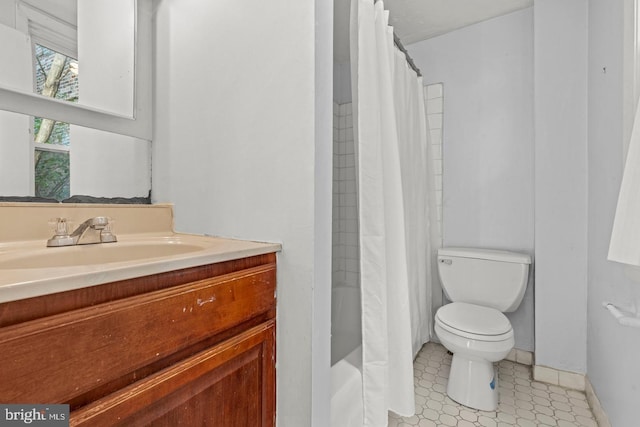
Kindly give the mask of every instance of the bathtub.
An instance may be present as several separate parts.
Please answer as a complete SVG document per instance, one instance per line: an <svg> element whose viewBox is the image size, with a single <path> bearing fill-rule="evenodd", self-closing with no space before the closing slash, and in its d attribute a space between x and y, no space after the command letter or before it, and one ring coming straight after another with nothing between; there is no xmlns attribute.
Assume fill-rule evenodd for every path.
<svg viewBox="0 0 640 427"><path fill-rule="evenodd" d="M332 342L331 355L332 359L331 378L332 384L331 407L331 427L363 427L362 379L361 320L360 295L359 288L342 285L335 285L332 291Z"/></svg>

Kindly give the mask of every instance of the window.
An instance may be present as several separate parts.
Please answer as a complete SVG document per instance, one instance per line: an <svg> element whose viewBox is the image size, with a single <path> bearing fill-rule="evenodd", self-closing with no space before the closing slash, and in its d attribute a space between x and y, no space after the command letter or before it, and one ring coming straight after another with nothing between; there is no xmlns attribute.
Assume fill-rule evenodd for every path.
<svg viewBox="0 0 640 427"><path fill-rule="evenodd" d="M34 190L35 196L60 200L70 197L70 170L69 153L71 142L70 127L68 123L60 122L47 118L33 117L33 129L34 155L33 159L34 169ZM76 103L79 97L78 86L78 63L76 59L36 43L33 50L34 54L34 72L36 93L53 98Z"/></svg>

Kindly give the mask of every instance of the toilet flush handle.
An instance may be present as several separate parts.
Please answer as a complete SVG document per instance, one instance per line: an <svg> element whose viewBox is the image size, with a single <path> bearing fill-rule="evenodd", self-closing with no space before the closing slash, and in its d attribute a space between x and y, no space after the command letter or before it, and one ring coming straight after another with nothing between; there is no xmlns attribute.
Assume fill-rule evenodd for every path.
<svg viewBox="0 0 640 427"><path fill-rule="evenodd" d="M452 260L450 259L440 259L440 262L447 265L451 265L452 264Z"/></svg>

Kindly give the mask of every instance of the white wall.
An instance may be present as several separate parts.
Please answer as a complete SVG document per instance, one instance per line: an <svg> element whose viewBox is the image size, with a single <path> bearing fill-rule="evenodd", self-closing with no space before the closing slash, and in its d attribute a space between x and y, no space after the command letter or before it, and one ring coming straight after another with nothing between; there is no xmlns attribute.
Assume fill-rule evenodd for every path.
<svg viewBox="0 0 640 427"><path fill-rule="evenodd" d="M588 376L613 426L634 426L638 424L637 405L640 400L640 366L637 361L640 350L640 330L619 326L601 305L602 301L610 301L623 306L630 306L640 301L640 284L631 282L623 275L623 266L606 260L618 192L622 174L624 140L623 111L624 91L634 90L624 84L623 54L624 2L604 0L589 0L589 158L589 259L588 282L588 333L587 346Z"/></svg>
<svg viewBox="0 0 640 427"><path fill-rule="evenodd" d="M146 197L151 189L151 142L149 141L84 127L71 125L70 129L71 141L71 149L69 154L71 171L70 178L70 195L89 195L99 197Z"/></svg>
<svg viewBox="0 0 640 427"><path fill-rule="evenodd" d="M192 0L173 1L163 0L157 2L155 29L155 117L153 163L154 201L175 202L176 228L181 231L212 234L256 240L282 242L284 250L278 255L277 405L279 426L327 426L329 417L330 361L331 164L332 68L331 2L249 1L238 2L228 1L205 2Z"/></svg>
<svg viewBox="0 0 640 427"><path fill-rule="evenodd" d="M473 246L521 251L532 254L534 246L533 154L534 150L533 125L533 34L532 9L527 9L464 28L450 33L408 46L408 50L423 74L425 84L443 82L446 94L444 98L443 185L444 206L443 219L443 245L448 246ZM533 278L531 278L525 297L518 311L509 315L515 330L516 347L531 351L534 345L533 316Z"/></svg>
<svg viewBox="0 0 640 427"><path fill-rule="evenodd" d="M102 0L97 2L79 2L78 7L78 17L79 103L126 116L133 116L134 94L134 51L135 15L131 1ZM151 187L151 146L149 141L84 127L71 125L70 178L70 195L88 195L104 197L146 197Z"/></svg>
<svg viewBox="0 0 640 427"><path fill-rule="evenodd" d="M333 101L340 105L348 103L351 103L352 99L351 78L350 66L351 66L350 62L334 62L333 75L334 84L333 91Z"/></svg>
<svg viewBox="0 0 640 427"><path fill-rule="evenodd" d="M22 196L32 194L32 164L30 151L31 143L31 136L29 132L31 126L31 122L28 116L6 111L0 111L0 169L2 178L0 182L0 195L9 196ZM0 23L0 55L3 59L0 63L0 82L12 87L25 91L32 91L32 66L30 39L23 33Z"/></svg>
<svg viewBox="0 0 640 427"><path fill-rule="evenodd" d="M584 373L586 369L587 320L586 315L587 275L587 2L583 0L536 0L534 7L535 59L535 189L536 211L535 215L536 303L535 329L536 341L536 364L563 370Z"/></svg>
<svg viewBox="0 0 640 427"><path fill-rule="evenodd" d="M309 28L315 22L314 77L315 100L314 145L314 211L313 264L314 276L311 283L306 284L312 287L311 301L313 316L311 327L313 332L311 359L312 382L311 391L311 427L323 427L329 425L331 412L330 398L332 385L330 373L331 357L331 313L332 301L331 274L332 250L331 246L332 224L333 120L333 105L332 98L333 80L332 69L333 47L333 2L318 0L314 2L314 19L308 22ZM286 415L291 411L282 407ZM289 395L289 404L294 404L291 399Z"/></svg>
<svg viewBox="0 0 640 427"><path fill-rule="evenodd" d="M12 28L15 28L15 8L16 6L14 1L8 2L10 1L4 1L0 3L0 23Z"/></svg>
<svg viewBox="0 0 640 427"><path fill-rule="evenodd" d="M128 0L93 0L89 2L79 2L77 8L78 53L79 71L78 75L79 93L79 103L124 116L133 116L134 94L134 84L135 8L135 3Z"/></svg>

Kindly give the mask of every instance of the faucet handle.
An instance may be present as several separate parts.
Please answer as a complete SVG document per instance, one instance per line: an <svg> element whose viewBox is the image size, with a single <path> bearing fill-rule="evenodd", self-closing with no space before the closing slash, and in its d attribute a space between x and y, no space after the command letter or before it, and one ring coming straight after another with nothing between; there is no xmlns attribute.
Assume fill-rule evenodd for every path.
<svg viewBox="0 0 640 427"><path fill-rule="evenodd" d="M117 242L117 238L113 233L113 226L114 222L111 218L107 218L107 222L101 230L100 235L101 244L102 243L104 243Z"/></svg>
<svg viewBox="0 0 640 427"><path fill-rule="evenodd" d="M49 225L54 232L55 236L65 236L69 235L69 224L66 218L62 217L53 218L48 221Z"/></svg>
<svg viewBox="0 0 640 427"><path fill-rule="evenodd" d="M67 246L73 244L73 238L69 234L69 224L66 218L61 217L52 219L48 222L54 229L54 236L47 241L47 246L52 247Z"/></svg>

